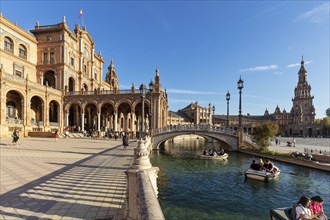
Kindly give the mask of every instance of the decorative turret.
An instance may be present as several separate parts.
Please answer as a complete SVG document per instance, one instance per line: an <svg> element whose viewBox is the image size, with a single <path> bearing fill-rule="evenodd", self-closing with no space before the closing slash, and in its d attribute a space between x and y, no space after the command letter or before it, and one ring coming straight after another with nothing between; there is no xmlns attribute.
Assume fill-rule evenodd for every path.
<svg viewBox="0 0 330 220"><path fill-rule="evenodd" d="M154 84L154 91L157 93L162 91L162 87L161 86L159 72L158 68L156 68L155 80L153 81L155 81Z"/></svg>
<svg viewBox="0 0 330 220"><path fill-rule="evenodd" d="M264 113L264 116L269 116L269 113L267 107Z"/></svg>
<svg viewBox="0 0 330 220"><path fill-rule="evenodd" d="M109 85L110 83L110 88L111 90L115 90L115 91L119 90L118 78L116 73L115 66L113 64L113 60L111 60L111 62L108 68L108 71L106 75L106 81Z"/></svg>
<svg viewBox="0 0 330 220"><path fill-rule="evenodd" d="M278 104L275 110L275 114L280 114L281 112L279 107Z"/></svg>

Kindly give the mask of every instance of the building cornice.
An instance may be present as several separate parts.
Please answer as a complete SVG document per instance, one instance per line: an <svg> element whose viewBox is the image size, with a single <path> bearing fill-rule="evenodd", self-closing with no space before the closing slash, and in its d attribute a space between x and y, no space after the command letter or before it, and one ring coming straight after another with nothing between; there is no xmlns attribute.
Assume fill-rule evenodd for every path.
<svg viewBox="0 0 330 220"><path fill-rule="evenodd" d="M22 29L22 28L15 24L11 22L2 16L0 14L0 22L1 24L6 26L12 30L18 33L34 43L37 43L37 41L35 37L33 36L28 32Z"/></svg>

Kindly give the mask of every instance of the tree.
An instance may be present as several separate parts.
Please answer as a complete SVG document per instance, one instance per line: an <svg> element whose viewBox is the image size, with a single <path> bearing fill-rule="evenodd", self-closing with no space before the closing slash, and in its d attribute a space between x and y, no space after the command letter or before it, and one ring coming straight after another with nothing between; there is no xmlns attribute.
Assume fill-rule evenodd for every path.
<svg viewBox="0 0 330 220"><path fill-rule="evenodd" d="M330 109L329 107L326 111L326 116L329 117L330 117Z"/></svg>
<svg viewBox="0 0 330 220"><path fill-rule="evenodd" d="M278 132L278 125L271 122L267 122L263 124L263 125L255 127L253 130L252 134L252 138L254 142L256 142L260 149L261 150L267 149L270 144L270 140L272 140Z"/></svg>

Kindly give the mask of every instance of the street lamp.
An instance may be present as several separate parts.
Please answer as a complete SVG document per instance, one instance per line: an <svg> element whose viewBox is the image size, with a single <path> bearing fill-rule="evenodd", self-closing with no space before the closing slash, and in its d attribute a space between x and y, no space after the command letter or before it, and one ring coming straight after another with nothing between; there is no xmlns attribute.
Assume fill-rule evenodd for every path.
<svg viewBox="0 0 330 220"><path fill-rule="evenodd" d="M209 103L208 114L208 123L210 126L212 122L211 113L211 103Z"/></svg>
<svg viewBox="0 0 330 220"><path fill-rule="evenodd" d="M212 108L213 112L213 123L212 121L214 127L215 124L215 118L214 116L215 108L214 104Z"/></svg>
<svg viewBox="0 0 330 220"><path fill-rule="evenodd" d="M229 125L229 106L230 94L228 90L226 95L227 105L227 121L226 126L228 129Z"/></svg>
<svg viewBox="0 0 330 220"><path fill-rule="evenodd" d="M243 82L244 82L241 78L241 76L238 82L237 81L237 86L239 90L239 129L242 129L242 100L241 95L242 97Z"/></svg>
<svg viewBox="0 0 330 220"><path fill-rule="evenodd" d="M144 102L146 90L146 86L143 84L141 84L139 88L142 102L142 116L141 125L142 123L141 127L140 136L141 139L144 138L145 129L144 118Z"/></svg>
<svg viewBox="0 0 330 220"><path fill-rule="evenodd" d="M154 86L152 79L149 84L150 100L150 106L149 119L150 123L149 127L150 131L150 135L151 137L151 133L153 128L152 116L153 112L152 109L153 103L153 99L152 97Z"/></svg>

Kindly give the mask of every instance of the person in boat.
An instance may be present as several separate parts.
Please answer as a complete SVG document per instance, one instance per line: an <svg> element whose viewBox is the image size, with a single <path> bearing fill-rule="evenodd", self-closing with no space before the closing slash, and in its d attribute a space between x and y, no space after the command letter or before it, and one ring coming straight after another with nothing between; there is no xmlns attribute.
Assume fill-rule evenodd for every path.
<svg viewBox="0 0 330 220"><path fill-rule="evenodd" d="M270 173L275 171L274 168L274 166L272 162L271 163L269 159L266 159L264 166L263 164L263 168L266 172L270 172Z"/></svg>
<svg viewBox="0 0 330 220"><path fill-rule="evenodd" d="M213 155L214 157L218 156L218 155L215 149L213 151Z"/></svg>
<svg viewBox="0 0 330 220"><path fill-rule="evenodd" d="M315 215L313 215L311 210L310 207L311 200L310 198L306 196L302 196L299 201L297 206L295 207L296 215L296 219L303 220L320 220L320 218Z"/></svg>
<svg viewBox="0 0 330 220"><path fill-rule="evenodd" d="M264 164L263 160L261 158L258 160L258 164L261 168L262 169Z"/></svg>
<svg viewBox="0 0 330 220"><path fill-rule="evenodd" d="M220 148L220 150L218 152L219 155L223 155L225 152L223 148Z"/></svg>
<svg viewBox="0 0 330 220"><path fill-rule="evenodd" d="M322 197L318 196L315 196L311 198L311 201L310 208L312 212L312 214L316 215L317 216L322 220L328 220L328 219L323 210L323 201Z"/></svg>
<svg viewBox="0 0 330 220"><path fill-rule="evenodd" d="M207 150L205 149L204 148L203 155L207 155Z"/></svg>
<svg viewBox="0 0 330 220"><path fill-rule="evenodd" d="M261 169L260 165L255 162L257 161L253 160L251 165L250 166L251 169L260 171Z"/></svg>
<svg viewBox="0 0 330 220"><path fill-rule="evenodd" d="M211 148L208 150L208 156L213 156L213 152Z"/></svg>

